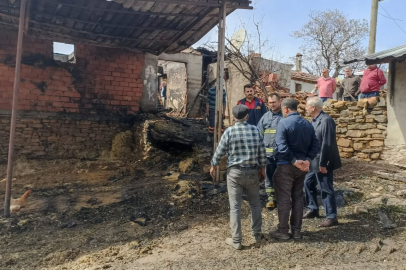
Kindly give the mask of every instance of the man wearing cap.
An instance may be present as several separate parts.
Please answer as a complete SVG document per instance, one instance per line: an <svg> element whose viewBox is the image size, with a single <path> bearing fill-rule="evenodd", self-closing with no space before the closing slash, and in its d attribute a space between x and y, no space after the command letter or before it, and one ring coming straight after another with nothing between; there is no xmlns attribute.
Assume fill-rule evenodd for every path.
<svg viewBox="0 0 406 270"><path fill-rule="evenodd" d="M258 128L264 136L264 141L266 149L267 161L266 171L265 188L268 199L266 207L271 210L276 207L276 201L274 188L273 181L273 176L277 166L276 161L274 154L275 144L275 139L277 128L279 122L283 117L281 110L281 100L280 96L276 93L271 93L268 98L268 103L270 111L265 114L260 120L258 124Z"/></svg>
<svg viewBox="0 0 406 270"><path fill-rule="evenodd" d="M301 117L297 111L298 103L296 99L290 98L282 100L281 110L285 118L279 122L275 139L276 145L275 153L277 161L277 168L274 175L274 184L278 206L278 218L279 220L278 229L270 233L271 238L286 240L290 238L288 233L290 227L293 239L300 239L303 214L303 193L304 181L307 171L309 171L310 161L314 159L319 151L319 143L315 135L314 127L308 121Z"/></svg>
<svg viewBox="0 0 406 270"><path fill-rule="evenodd" d="M261 241L261 234L262 221L259 191L259 171L262 179L265 178L266 155L264 143L262 135L256 126L251 125L247 123L248 117L248 108L244 105L238 105L233 108L232 112L236 121L236 124L226 129L222 136L211 162L212 166L210 172L212 176L219 165L221 160L224 155L228 155L227 172L227 184L230 207L230 223L232 238L227 238L225 243L238 250L242 249L241 216L242 193L244 191L248 199L251 211L251 220L252 234L257 244Z"/></svg>

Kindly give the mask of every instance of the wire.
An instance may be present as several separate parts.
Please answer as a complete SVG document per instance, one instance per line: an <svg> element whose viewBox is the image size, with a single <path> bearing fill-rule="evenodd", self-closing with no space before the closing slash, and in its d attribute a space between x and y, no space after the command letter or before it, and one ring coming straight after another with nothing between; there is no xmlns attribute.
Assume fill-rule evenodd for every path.
<svg viewBox="0 0 406 270"><path fill-rule="evenodd" d="M395 24L406 34L406 31L397 23L395 19L390 16L390 15L386 10L380 3L379 5L385 12L390 18L391 19L392 19Z"/></svg>
<svg viewBox="0 0 406 270"><path fill-rule="evenodd" d="M399 19L395 19L382 14L378 12L378 14L386 18L392 19L398 21L403 21L405 20Z"/></svg>

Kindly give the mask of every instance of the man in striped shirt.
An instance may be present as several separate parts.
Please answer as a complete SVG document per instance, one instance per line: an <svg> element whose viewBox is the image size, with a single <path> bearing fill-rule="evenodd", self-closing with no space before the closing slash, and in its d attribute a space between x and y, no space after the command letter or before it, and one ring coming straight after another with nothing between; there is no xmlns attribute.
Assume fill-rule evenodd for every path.
<svg viewBox="0 0 406 270"><path fill-rule="evenodd" d="M208 141L211 141L214 134L215 124L215 117L216 97L216 87L211 87L213 88L210 88L207 95L206 104L206 112L209 122L209 126L208 130L209 132ZM223 90L223 119L224 119L226 107L226 93L224 88Z"/></svg>
<svg viewBox="0 0 406 270"><path fill-rule="evenodd" d="M228 128L222 136L211 162L212 167L209 173L213 176L223 156L228 155L227 174L227 184L230 207L230 223L232 234L232 238L227 238L226 243L236 249L242 249L241 216L242 194L244 190L250 204L252 219L251 218L252 233L256 242L259 243L262 235L261 230L262 224L261 209L259 191L259 171L262 179L265 179L265 167L267 163L265 148L262 134L257 127L247 123L248 117L248 108L244 105L236 105L232 111L236 120L236 124Z"/></svg>

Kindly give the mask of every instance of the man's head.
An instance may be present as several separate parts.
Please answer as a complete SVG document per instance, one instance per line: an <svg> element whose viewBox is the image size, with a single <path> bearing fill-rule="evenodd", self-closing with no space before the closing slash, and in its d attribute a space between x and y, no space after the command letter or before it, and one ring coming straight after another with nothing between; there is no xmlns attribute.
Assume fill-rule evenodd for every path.
<svg viewBox="0 0 406 270"><path fill-rule="evenodd" d="M244 85L244 93L246 97L248 100L252 100L254 97L254 90L252 85L250 84L246 84L248 85Z"/></svg>
<svg viewBox="0 0 406 270"><path fill-rule="evenodd" d="M309 116L316 117L319 115L323 108L323 102L321 98L317 97L312 97L308 99L306 103L306 110Z"/></svg>
<svg viewBox="0 0 406 270"><path fill-rule="evenodd" d="M296 99L292 98L287 98L283 100L281 106L282 113L284 117L287 117L288 114L297 111L298 103Z"/></svg>
<svg viewBox="0 0 406 270"><path fill-rule="evenodd" d="M368 65L367 68L371 70L375 69L376 67L376 65Z"/></svg>
<svg viewBox="0 0 406 270"><path fill-rule="evenodd" d="M349 77L352 76L352 69L350 67L346 67L344 68L345 76L345 77Z"/></svg>
<svg viewBox="0 0 406 270"><path fill-rule="evenodd" d="M327 68L323 68L322 71L322 75L324 78L328 78L329 76L329 70Z"/></svg>
<svg viewBox="0 0 406 270"><path fill-rule="evenodd" d="M241 105L236 105L232 110L233 115L236 120L236 122L246 122L248 119L248 113L249 111L247 106L243 105L239 104Z"/></svg>
<svg viewBox="0 0 406 270"><path fill-rule="evenodd" d="M268 104L271 110L276 113L280 111L281 107L281 100L280 96L276 93L273 93L269 95L268 100Z"/></svg>

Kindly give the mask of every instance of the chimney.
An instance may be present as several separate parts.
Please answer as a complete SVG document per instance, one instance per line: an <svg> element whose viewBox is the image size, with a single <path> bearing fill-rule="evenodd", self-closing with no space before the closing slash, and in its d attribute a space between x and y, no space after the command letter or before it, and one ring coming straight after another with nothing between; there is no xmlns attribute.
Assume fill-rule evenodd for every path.
<svg viewBox="0 0 406 270"><path fill-rule="evenodd" d="M297 53L296 56L296 70L300 72L302 71L302 55L301 53Z"/></svg>

